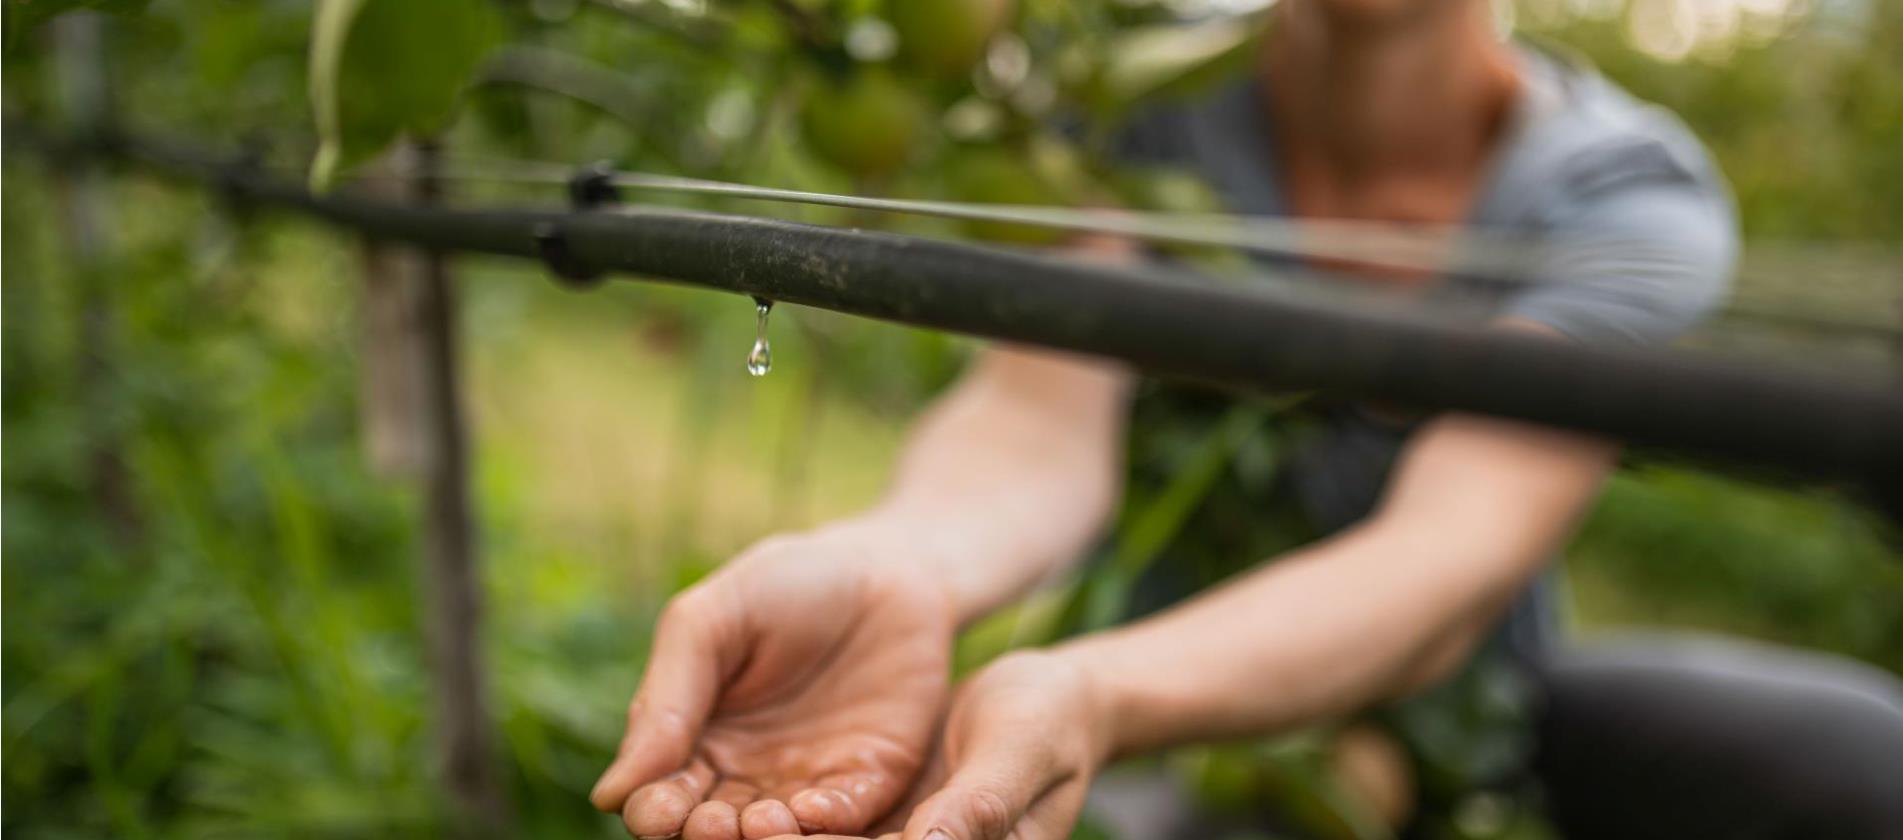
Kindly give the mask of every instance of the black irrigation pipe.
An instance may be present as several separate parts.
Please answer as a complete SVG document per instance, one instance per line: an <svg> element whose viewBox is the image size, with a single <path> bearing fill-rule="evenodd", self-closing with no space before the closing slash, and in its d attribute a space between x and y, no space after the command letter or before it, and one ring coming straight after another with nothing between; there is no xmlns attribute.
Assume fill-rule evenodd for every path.
<svg viewBox="0 0 1903 840"><path fill-rule="evenodd" d="M541 260L572 279L621 272L947 331L1116 358L1152 374L1270 390L1309 389L1430 409L1481 413L1604 435L1649 448L1858 484L1895 513L1903 480L1903 389L1892 382L1857 380L1823 370L1767 367L1673 351L1616 350L1442 323L1404 312L1287 297L1208 282L1190 274L1151 266L1110 266L1045 255L881 233L668 209L451 209L413 206L342 192L321 196L237 162L184 146L118 136L97 141L97 148L178 176L211 183L235 201L288 208L376 237L437 249Z"/></svg>

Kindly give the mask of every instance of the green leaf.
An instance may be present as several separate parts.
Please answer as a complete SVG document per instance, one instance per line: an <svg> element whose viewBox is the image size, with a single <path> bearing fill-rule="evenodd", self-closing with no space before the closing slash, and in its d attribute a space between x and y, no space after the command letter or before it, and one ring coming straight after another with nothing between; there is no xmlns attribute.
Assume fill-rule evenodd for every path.
<svg viewBox="0 0 1903 840"><path fill-rule="evenodd" d="M1211 23L1158 25L1137 28L1116 34L1104 53L1115 58L1104 65L1098 95L1110 103L1134 103L1149 97L1191 92L1227 76L1246 64L1253 31L1249 19L1226 19Z"/></svg>
<svg viewBox="0 0 1903 840"><path fill-rule="evenodd" d="M1231 408L1197 444L1193 453L1163 488L1147 499L1133 500L1123 512L1122 524L1106 563L1075 586L1055 623L1060 628L1093 631L1112 625L1126 608L1137 580L1174 540L1202 500L1213 490L1224 468L1278 407L1245 402Z"/></svg>
<svg viewBox="0 0 1903 840"><path fill-rule="evenodd" d="M498 11L486 0L325 0L316 8L309 63L311 96L320 142L310 177L313 189L327 189L341 172L378 154L402 135L430 136L441 131L452 119L460 95L492 48L501 42L504 26Z"/></svg>

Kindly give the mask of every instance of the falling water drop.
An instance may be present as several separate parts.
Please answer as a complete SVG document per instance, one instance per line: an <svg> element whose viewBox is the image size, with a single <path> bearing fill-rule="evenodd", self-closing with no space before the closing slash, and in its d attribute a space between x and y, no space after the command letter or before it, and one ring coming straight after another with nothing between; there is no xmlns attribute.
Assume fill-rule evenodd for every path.
<svg viewBox="0 0 1903 840"><path fill-rule="evenodd" d="M771 369L772 362L771 351L767 335L768 320L773 304L771 300L755 296L757 318L756 325L756 337L746 360L746 368L749 374L755 377L765 376Z"/></svg>

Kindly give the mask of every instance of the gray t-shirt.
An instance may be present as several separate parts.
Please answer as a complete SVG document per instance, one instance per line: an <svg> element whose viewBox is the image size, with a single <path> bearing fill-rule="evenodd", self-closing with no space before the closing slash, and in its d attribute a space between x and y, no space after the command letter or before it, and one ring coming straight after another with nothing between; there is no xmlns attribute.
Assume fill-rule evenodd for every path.
<svg viewBox="0 0 1903 840"><path fill-rule="evenodd" d="M1726 291L1738 244L1734 209L1726 186L1700 143L1673 114L1633 98L1590 69L1528 47L1517 50L1526 85L1466 225L1474 229L1612 243L1621 247L1557 249L1551 259L1527 267L1526 287L1506 298L1501 313L1546 324L1579 341L1613 344L1646 344L1672 340L1712 308ZM1277 216L1288 214L1274 165L1273 137L1257 77L1251 76L1222 87L1202 99L1162 104L1144 112L1121 133L1118 150L1126 161L1185 168L1201 176L1238 214Z"/></svg>
<svg viewBox="0 0 1903 840"><path fill-rule="evenodd" d="M1738 245L1734 207L1721 177L1696 139L1674 115L1629 96L1591 69L1524 46L1517 51L1526 85L1467 222L1470 229L1500 231L1517 237L1605 243L1602 247L1551 249L1526 266L1522 282L1494 292L1483 315L1529 320L1549 326L1574 340L1607 345L1643 345L1671 341L1713 308L1726 292ZM1287 213L1274 162L1273 138L1258 81L1252 75L1193 100L1157 105L1130 123L1119 138L1119 155L1128 163L1166 166L1195 172L1238 214L1277 216ZM1409 428L1344 406L1328 413L1321 427L1290 459L1283 478L1311 523L1325 532L1343 528L1371 510ZM1513 635L1544 635L1525 613L1547 613L1539 604L1522 604L1511 623Z"/></svg>

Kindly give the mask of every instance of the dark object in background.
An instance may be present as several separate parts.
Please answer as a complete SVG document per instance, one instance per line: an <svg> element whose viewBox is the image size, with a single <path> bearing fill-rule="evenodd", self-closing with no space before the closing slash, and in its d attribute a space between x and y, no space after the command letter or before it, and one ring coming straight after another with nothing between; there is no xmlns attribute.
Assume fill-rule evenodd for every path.
<svg viewBox="0 0 1903 840"><path fill-rule="evenodd" d="M1548 701L1542 716L1536 769L1546 786L1550 819L1566 838L1722 838L1884 840L1903 838L1903 684L1895 676L1855 661L1707 637L1649 636L1555 654L1541 669Z"/></svg>

